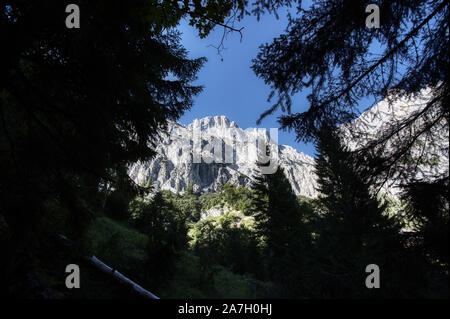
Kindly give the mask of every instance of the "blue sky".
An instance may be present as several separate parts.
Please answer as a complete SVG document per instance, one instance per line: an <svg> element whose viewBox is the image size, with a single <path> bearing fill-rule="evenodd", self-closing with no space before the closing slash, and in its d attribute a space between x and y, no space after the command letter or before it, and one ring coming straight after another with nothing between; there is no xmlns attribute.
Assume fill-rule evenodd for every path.
<svg viewBox="0 0 450 319"><path fill-rule="evenodd" d="M242 42L238 32L229 33L224 42L225 49L221 51L221 56L211 45L215 46L219 45L223 32L223 27L217 26L206 39L200 39L195 29L188 25L187 21L183 20L178 28L182 33L181 42L188 51L191 58L205 57L209 59L199 73L196 83L204 86L204 90L195 100L192 109L184 114L179 121L186 125L190 123L196 118L219 115L225 115L243 129L257 127L268 128L278 128L277 117L282 114L280 110L262 120L261 125L257 126L256 122L259 117L270 105L267 99L271 89L261 79L257 78L251 68L251 60L257 56L260 45L271 42L276 37L285 31L288 21L286 16L288 8L278 10L279 19L270 14L263 15L259 21L253 16L247 16L234 27L238 29L244 26ZM307 144L295 141L295 132L279 131L279 144L289 145L311 156L315 156L315 150L313 144ZM306 110L308 104L306 99L307 93L303 92L293 97L292 112L300 112ZM361 98L359 110L363 111L375 102L372 98ZM370 47L371 52L378 54L382 52L380 44L375 41ZM304 9L309 5L311 1L301 1ZM289 9L294 17L296 14L296 8Z"/></svg>
<svg viewBox="0 0 450 319"><path fill-rule="evenodd" d="M235 32L229 34L224 43L226 49L222 51L220 56L215 48L207 46L211 45L218 46L223 33L223 27L217 27L206 39L200 39L194 28L190 27L186 21L182 21L178 29L182 32L182 43L189 52L191 58L205 56L208 60L199 73L196 84L204 85L204 91L195 99L194 106L179 119L182 124L189 124L196 118L201 118L206 116L223 115L236 122L238 126L244 129L251 127L278 128L277 118L282 112L278 112L265 118L259 127L255 124L261 113L269 107L267 100L270 89L262 80L256 77L251 68L251 61L259 52L258 47L264 43L269 42L284 31L287 24L286 10L279 10L279 21L272 15L263 15L259 22L252 16L246 17L235 26L239 28L244 26L242 43L239 34ZM314 155L314 145L295 142L295 133L279 130L279 144L289 145L309 155ZM295 97L293 110L299 111L306 106L305 101L306 94Z"/></svg>

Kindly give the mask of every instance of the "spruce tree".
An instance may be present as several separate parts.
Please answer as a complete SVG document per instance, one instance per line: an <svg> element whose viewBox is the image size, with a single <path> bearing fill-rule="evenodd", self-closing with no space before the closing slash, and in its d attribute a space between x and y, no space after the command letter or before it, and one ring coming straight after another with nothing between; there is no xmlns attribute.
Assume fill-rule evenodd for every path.
<svg viewBox="0 0 450 319"><path fill-rule="evenodd" d="M155 287L160 287L173 275L178 255L187 245L187 230L184 217L181 211L176 208L171 201L165 198L163 192L160 191L155 194L149 203L146 203L138 200L134 202L132 207L134 219L133 223L135 227L148 236L148 262L147 266L149 283Z"/></svg>
<svg viewBox="0 0 450 319"><path fill-rule="evenodd" d="M82 234L92 217L101 212L105 189L119 189L121 175L131 163L153 157L156 137L166 128L168 120L176 120L192 106L194 96L201 92L201 87L192 84L205 58L190 59L186 50L180 43L180 35L175 28L182 17L187 17L203 37L238 4L213 6L211 1L180 6L179 1L138 1L120 2L79 0L77 4L80 10L80 28L68 29L65 24L67 3L54 0L41 2L13 1L0 3L0 34L5 44L2 48L3 58L0 62L0 215L10 234L1 245L7 247L0 262L0 291L28 277L15 262L20 260L22 267L33 268L36 252L54 241L56 234L63 233L79 244L83 239ZM126 203L127 199L115 193L113 202ZM140 189L126 175L127 188Z"/></svg>
<svg viewBox="0 0 450 319"><path fill-rule="evenodd" d="M407 186L402 193L402 198L407 203L405 211L407 218L411 225L411 230L410 234L415 237L417 244L416 248L430 257L432 262L444 267L448 267L449 261L449 178L445 177L434 181L418 181Z"/></svg>
<svg viewBox="0 0 450 319"><path fill-rule="evenodd" d="M253 207L256 231L262 241L264 261L267 268L267 275L269 279L280 285L279 289L276 293L280 296L291 297L297 297L302 291L302 281L303 256L309 237L302 222L302 214L296 197L289 182L286 177L282 168L278 167L277 171L272 174L262 174L257 172L254 177L253 187L255 194L253 202Z"/></svg>
<svg viewBox="0 0 450 319"><path fill-rule="evenodd" d="M325 283L317 293L322 297L407 296L418 296L422 294L427 281L422 277L423 270L420 262L404 247L400 232L400 225L394 217L388 217L384 212L385 206L381 205L370 189L370 181L352 153L342 146L340 138L336 132L329 129L323 129L320 134L317 145L318 152L316 166L320 194L319 198L321 218L318 223L317 255L318 275L317 281ZM376 264L381 269L383 289L367 289L365 285L366 276L365 269L368 264Z"/></svg>
<svg viewBox="0 0 450 319"><path fill-rule="evenodd" d="M380 175L380 181L393 176L406 182L417 172L417 164L428 159L429 154L416 151L425 142L429 149L445 145L440 138L440 132L449 130L449 49L449 2L444 0L403 0L397 1L381 0L374 3L379 10L380 23L378 28L369 28L366 23L369 15L366 11L370 1L344 1L325 0L299 4L288 16L289 22L284 33L260 47L260 51L253 61L253 70L271 89L268 108L258 120L281 109L284 114L278 118L282 128L295 131L298 139L307 142L315 140L322 124L335 126L352 121L360 114L361 106L369 100L376 102L383 100L394 106L393 102L401 98L420 95L426 87L429 95L420 108L410 112L397 120L386 124L373 140L359 148L361 155L377 157L376 161L363 161L361 165L374 166L374 175ZM295 105L292 97L306 92L308 98L304 105ZM363 124L369 127L374 124L369 120ZM350 129L356 136L359 131ZM448 144L444 151L448 152Z"/></svg>

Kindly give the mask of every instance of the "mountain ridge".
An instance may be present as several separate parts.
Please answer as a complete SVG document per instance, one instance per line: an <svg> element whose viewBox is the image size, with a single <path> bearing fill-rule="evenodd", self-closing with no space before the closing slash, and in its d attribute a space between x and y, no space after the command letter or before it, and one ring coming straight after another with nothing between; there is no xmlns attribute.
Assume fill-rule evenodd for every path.
<svg viewBox="0 0 450 319"><path fill-rule="evenodd" d="M157 155L149 161L136 163L131 166L129 172L131 178L140 184L147 183L150 179L155 191L164 189L179 192L184 192L189 184L193 183L194 191L203 193L218 191L223 184L230 182L235 185L241 185L249 187L251 183L251 177L256 168L256 154L249 154L249 156L238 156L248 145L248 141L258 137L265 139L272 138L269 132L251 128L246 130L241 129L235 122L229 120L224 114L196 119L186 126L176 122L169 122L166 134L162 134L156 146ZM295 194L310 197L317 197L315 174L313 172L314 159L310 156L299 151L288 145L278 145L279 163L284 169L287 177L293 188ZM223 148L234 147L233 161L229 163L204 163L194 163L192 156L194 145L194 136L196 131L201 133L202 148L216 138L223 140ZM207 157L208 153L200 149L201 155Z"/></svg>
<svg viewBox="0 0 450 319"><path fill-rule="evenodd" d="M166 133L162 133L160 139L156 144L157 155L149 161L136 163L130 166L129 175L136 182L142 185L151 181L155 191L164 189L176 192L184 192L189 184L193 183L194 191L202 193L219 191L221 185L230 182L235 185L251 186L251 177L256 169L256 149L250 147L257 139L277 144L277 136L272 136L275 132L254 128L244 130L224 115L218 115L195 119L192 123L185 125L173 121L169 122ZM426 87L418 96L406 97L393 101L386 98L365 111L352 122L342 125L338 129L347 147L352 150L362 147L379 136L393 124L402 119L420 112L431 98L430 89ZM276 145L279 165L283 168L295 194L313 198L318 196L316 176L314 172L315 159L289 145ZM444 122L441 129L431 130L434 140L439 142L428 146L426 154L431 160L437 159L438 165L419 164L415 178L427 178L448 173L448 139L449 133ZM387 181L383 191L396 196L400 190L398 181L393 179ZM396 141L388 141L381 151L388 155ZM214 145L218 138L221 144L219 156L216 156ZM396 139L401 139L403 134L409 133L400 131ZM194 154L202 160L196 162Z"/></svg>

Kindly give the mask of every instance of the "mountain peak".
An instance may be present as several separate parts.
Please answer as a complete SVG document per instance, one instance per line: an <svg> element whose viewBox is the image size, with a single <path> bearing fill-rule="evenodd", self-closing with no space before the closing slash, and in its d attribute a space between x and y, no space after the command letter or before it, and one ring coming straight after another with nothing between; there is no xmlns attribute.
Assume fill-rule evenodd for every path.
<svg viewBox="0 0 450 319"><path fill-rule="evenodd" d="M225 115L219 115L217 116L208 116L203 118L197 119L194 120L189 126L196 128L203 129L213 127L224 127L228 128L233 127L237 127L236 123L234 121L230 121Z"/></svg>
<svg viewBox="0 0 450 319"><path fill-rule="evenodd" d="M145 184L151 181L155 190L185 191L190 182L194 184L194 191L205 192L218 191L222 185L229 182L235 185L242 185L246 187L251 187L251 177L257 168L255 155L250 147L252 143L256 142L255 137L263 134L270 138L269 131L260 131L255 128L245 130L238 127L234 121L230 121L225 115L219 115L195 119L189 126L178 125L174 122L169 127L169 134L162 136L161 143L158 143L155 150L157 154L149 161L136 163L130 166L129 175L136 183ZM317 196L315 176L312 167L314 159L292 148L280 146L278 155L280 165L285 169L285 173L292 186L294 193L312 198ZM222 152L218 160L212 156L213 145L219 140L222 144ZM201 161L194 160L194 146L196 154L201 154ZM194 133L202 133L199 135L194 138ZM228 150L228 158L224 150ZM198 142L197 138L201 138L201 143ZM211 158L215 159L212 163Z"/></svg>

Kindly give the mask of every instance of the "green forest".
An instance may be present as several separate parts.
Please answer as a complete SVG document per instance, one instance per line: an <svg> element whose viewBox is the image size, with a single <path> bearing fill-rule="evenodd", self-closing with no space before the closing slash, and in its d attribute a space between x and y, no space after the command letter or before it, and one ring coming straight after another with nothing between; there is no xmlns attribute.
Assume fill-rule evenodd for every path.
<svg viewBox="0 0 450 319"><path fill-rule="evenodd" d="M358 177L353 167L341 163L346 154L339 146L339 141L328 136L323 144L317 145L320 152L316 166L322 194L317 200L295 195L281 168L276 174L264 175L256 173L252 190L226 183L218 193L195 194L191 186L182 194L165 191L158 192L148 200L140 196L128 198L117 190L107 194L103 211L88 227L84 239L85 249L111 265L120 265L120 272L132 274L134 279L163 298L356 298L387 297L420 298L427 297L442 298L448 296L448 249L445 198L443 194L435 193L435 200L443 202L435 225L430 221L424 222L418 209L420 204L409 198L407 193L400 199L387 196L371 197L365 182ZM90 277L78 292L66 291L63 280L52 282L53 288L70 298L91 297L117 297L109 285ZM382 289L367 289L364 283L366 278L365 265L376 263L382 271ZM226 208L225 213L217 217L200 215L212 207ZM44 271L44 276L52 277L53 267ZM433 250L424 245L433 241ZM126 291L120 293L131 298Z"/></svg>
<svg viewBox="0 0 450 319"><path fill-rule="evenodd" d="M57 0L39 1L8 0L0 2L0 30L3 57L0 61L0 296L22 299L143 298L138 294L92 266L86 258L92 255L160 298L449 298L449 169L429 179L416 178L419 165L437 165L420 146L448 154L448 145L436 145L435 133L449 130L449 1L377 1L383 15L380 28L370 33L365 25L367 1L315 1L305 10L301 1L259 0L158 1L154 0L108 1L77 1L81 11L81 29L65 27L66 3ZM278 113L279 128L294 133L298 141L313 142L316 148L315 171L318 181L319 198L296 196L281 167L273 174L263 174L259 161L248 188L225 183L216 193L196 193L191 183L184 192L154 191L151 181L141 186L126 174L130 164L154 158L157 138L167 127L168 121L175 121L195 106L194 99L204 88L196 80L206 58L189 58L176 27L185 18L203 40L215 27L234 34L246 31L237 27L245 16L277 15L277 9L287 6L298 8L296 16L291 16L286 31L270 43L261 44L251 69L271 90L266 110L255 116L255 122ZM357 118L356 106L365 98L401 97L418 94L425 87L431 88L431 99L418 111L384 129L378 137L357 151L346 148L336 128ZM66 265L77 264L81 270L81 288L66 289ZM374 264L380 268L380 289L368 289L366 266ZM386 180L394 178L402 190L396 198L378 191ZM308 92L306 109L300 112L291 97L300 92ZM368 53L374 44L381 46L376 55ZM220 216L206 214L212 210L224 210Z"/></svg>

